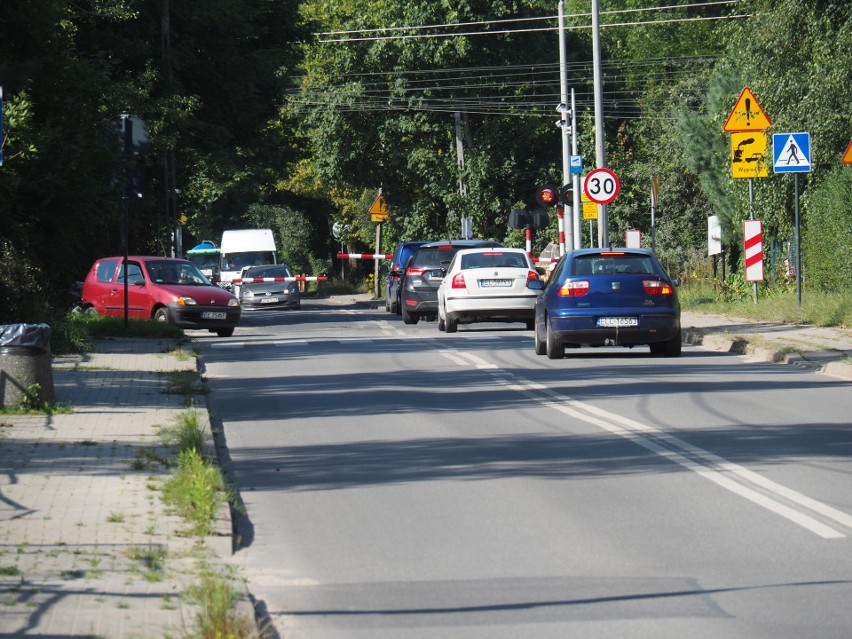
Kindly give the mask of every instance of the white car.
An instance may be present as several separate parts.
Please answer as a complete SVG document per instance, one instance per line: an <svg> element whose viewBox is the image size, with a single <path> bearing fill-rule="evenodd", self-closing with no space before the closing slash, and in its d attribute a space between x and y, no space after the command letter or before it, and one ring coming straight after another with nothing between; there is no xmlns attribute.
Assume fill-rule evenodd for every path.
<svg viewBox="0 0 852 639"><path fill-rule="evenodd" d="M456 332L458 325L479 322L524 322L529 330L534 329L535 307L538 292L527 287L528 282L538 280L539 276L525 250L510 248L477 248L460 250L448 265L442 282L438 290L438 329L450 333Z"/></svg>

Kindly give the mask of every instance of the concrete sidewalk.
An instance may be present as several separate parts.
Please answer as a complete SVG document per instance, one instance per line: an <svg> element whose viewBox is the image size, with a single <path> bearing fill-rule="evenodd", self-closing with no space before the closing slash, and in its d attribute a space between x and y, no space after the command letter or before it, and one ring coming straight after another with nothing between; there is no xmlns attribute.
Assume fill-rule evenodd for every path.
<svg viewBox="0 0 852 639"><path fill-rule="evenodd" d="M682 312L681 323L685 342L700 345L707 349L740 354L764 361L791 364L808 370L846 379L852 379L852 330L834 327L825 327L756 321L694 312Z"/></svg>
<svg viewBox="0 0 852 639"><path fill-rule="evenodd" d="M57 401L72 408L72 414L0 416L0 636L144 638L181 637L192 631L197 610L188 599L187 590L197 583L203 562L224 566L231 556L231 531L229 513L223 512L216 536L201 540L181 534L187 525L162 504L159 489L169 471L156 459L173 453L158 440L158 427L170 425L187 407L188 398L197 409L203 424L208 424L206 399L197 383L190 390L176 374L198 371L195 357L178 357L192 347L167 340L99 340L94 354L53 358L53 372ZM852 380L852 331L752 322L690 312L683 314L684 338L708 348L801 365L805 368ZM350 296L318 301L321 306L372 308L377 304L366 296Z"/></svg>
<svg viewBox="0 0 852 639"><path fill-rule="evenodd" d="M201 423L208 424L205 396L186 396L187 386L174 374L198 369L195 357L175 357L176 343L167 340L99 340L96 354L54 358L53 371L57 402L74 410L71 414L37 415L0 415L0 530L2 537L0 560L0 635L7 636L144 638L185 636L194 626L197 609L186 600L187 589L198 581L201 565L230 555L230 520L220 523L222 537L200 539L181 534L187 523L167 510L160 497L160 487L169 472L156 458L174 457L174 452L160 442L157 427L170 425L185 410L188 398L197 406Z"/></svg>

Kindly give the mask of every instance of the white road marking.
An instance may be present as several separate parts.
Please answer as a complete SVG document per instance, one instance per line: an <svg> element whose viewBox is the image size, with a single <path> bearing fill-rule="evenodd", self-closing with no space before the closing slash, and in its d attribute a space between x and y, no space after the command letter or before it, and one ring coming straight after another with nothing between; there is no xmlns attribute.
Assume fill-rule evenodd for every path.
<svg viewBox="0 0 852 639"><path fill-rule="evenodd" d="M778 501L770 496L781 498L852 530L852 516L766 478L757 473L691 444L675 436L638 421L562 395L539 383L533 382L489 364L480 357L467 353L439 351L446 357L458 365L467 366L473 365L480 369L489 371L495 380L511 390L539 399L544 395L546 406L631 441L656 454L661 456L774 513L826 539L846 538L846 534L816 519L805 512Z"/></svg>

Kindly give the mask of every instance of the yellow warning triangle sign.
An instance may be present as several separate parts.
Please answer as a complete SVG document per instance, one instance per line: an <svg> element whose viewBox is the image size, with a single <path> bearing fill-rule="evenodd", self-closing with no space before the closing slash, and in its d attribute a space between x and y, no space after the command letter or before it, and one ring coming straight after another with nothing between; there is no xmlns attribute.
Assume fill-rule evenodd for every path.
<svg viewBox="0 0 852 639"><path fill-rule="evenodd" d="M851 140L845 151L842 160L843 164L852 164L852 142Z"/></svg>
<svg viewBox="0 0 852 639"><path fill-rule="evenodd" d="M745 87L741 93L735 105L729 115L723 130L726 132L738 132L761 131L765 130L771 127L771 122L749 87Z"/></svg>

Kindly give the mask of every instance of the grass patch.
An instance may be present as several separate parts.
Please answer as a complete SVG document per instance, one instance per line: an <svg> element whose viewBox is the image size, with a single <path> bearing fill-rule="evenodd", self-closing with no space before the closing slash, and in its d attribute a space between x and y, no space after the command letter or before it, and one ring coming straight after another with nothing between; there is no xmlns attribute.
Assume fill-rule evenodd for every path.
<svg viewBox="0 0 852 639"><path fill-rule="evenodd" d="M54 355L92 352L95 339L107 337L131 337L157 339L181 339L185 336L183 330L168 323L129 319L125 327L124 317L103 317L87 315L80 313L71 313L65 316L51 321L51 351Z"/></svg>
<svg viewBox="0 0 852 639"><path fill-rule="evenodd" d="M53 400L46 400L42 398L41 385L36 382L23 391L23 399L19 405L0 408L0 414L19 415L23 415L42 414L46 415L63 414L70 414L73 412L70 407L64 406Z"/></svg>
<svg viewBox="0 0 852 639"><path fill-rule="evenodd" d="M206 389L201 383L200 377L196 371L176 371L167 373L170 379L170 385L162 391L167 394L175 394L185 396L191 405L192 396L206 394Z"/></svg>
<svg viewBox="0 0 852 639"><path fill-rule="evenodd" d="M204 433L200 424L201 420L198 412L194 410L187 410L177 415L173 420L172 424L160 428L158 434L161 441L166 444L177 445L179 452L194 450L199 452L203 451Z"/></svg>
<svg viewBox="0 0 852 639"><path fill-rule="evenodd" d="M796 291L782 288L770 289L766 287L759 290L757 305L751 296L745 299L729 299L723 287L714 288L707 286L688 286L677 290L683 310L745 318L751 320L848 328L852 328L852 292L844 291L827 293L806 291L802 291L802 305L798 308Z"/></svg>
<svg viewBox="0 0 852 639"><path fill-rule="evenodd" d="M125 521L125 517L122 513L118 513L112 512L107 518L108 523L122 523Z"/></svg>
<svg viewBox="0 0 852 639"><path fill-rule="evenodd" d="M200 639L218 639L225 637L236 639L252 639L260 637L253 619L247 615L238 613L235 609L239 599L239 595L229 582L220 576L207 573L200 584L191 588L187 594L189 599L200 607L196 620L194 631L191 636Z"/></svg>
<svg viewBox="0 0 852 639"><path fill-rule="evenodd" d="M188 361L199 356L196 352L187 350L182 348L178 348L169 352L165 353L172 356L179 361Z"/></svg>
<svg viewBox="0 0 852 639"><path fill-rule="evenodd" d="M151 546L145 547L136 546L129 548L126 552L127 556L132 560L141 562L149 572L162 572L164 562L168 555L167 551L161 547Z"/></svg>
<svg viewBox="0 0 852 639"><path fill-rule="evenodd" d="M21 573L17 566L0 566L0 576L19 576Z"/></svg>
<svg viewBox="0 0 852 639"><path fill-rule="evenodd" d="M211 533L217 512L227 501L229 497L223 475L217 466L202 457L196 449L190 449L179 453L178 467L173 475L165 483L163 489L163 499L191 524L189 534L203 536Z"/></svg>

